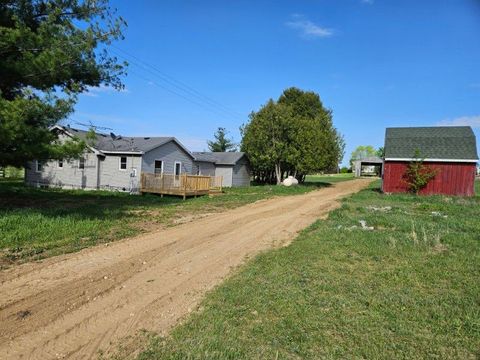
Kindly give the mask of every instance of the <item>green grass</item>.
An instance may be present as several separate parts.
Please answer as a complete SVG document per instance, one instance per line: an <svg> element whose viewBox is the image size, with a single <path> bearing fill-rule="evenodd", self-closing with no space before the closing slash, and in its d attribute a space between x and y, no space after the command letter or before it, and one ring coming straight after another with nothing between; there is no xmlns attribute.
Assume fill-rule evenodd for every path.
<svg viewBox="0 0 480 360"><path fill-rule="evenodd" d="M341 208L333 212L327 220L319 221L304 231L290 246L262 254L248 263L231 278L208 294L198 310L183 324L174 329L169 338L153 336L147 350L140 354L139 359L358 359L478 359L480 351L480 195L473 198L437 197L418 197L407 195L382 195L377 182L371 187L345 200ZM361 230L359 220L364 220L374 230ZM480 188L477 182L477 195Z"/></svg>
<svg viewBox="0 0 480 360"><path fill-rule="evenodd" d="M354 174L352 173L347 173L343 174L339 174L317 175L307 175L306 178L305 182L308 183L316 183L320 182L325 183L335 183L343 181L350 180L354 178Z"/></svg>
<svg viewBox="0 0 480 360"><path fill-rule="evenodd" d="M223 195L210 198L206 196L188 199L184 201L177 197L161 197L154 195L132 196L128 194L116 192L71 190L39 189L24 186L21 180L1 179L0 184L0 268L10 264L74 251L100 243L113 241L137 234L159 226L172 226L179 220L193 217L200 214L218 212L269 197L301 194L331 184L327 181L312 183L296 187L260 186L226 189Z"/></svg>

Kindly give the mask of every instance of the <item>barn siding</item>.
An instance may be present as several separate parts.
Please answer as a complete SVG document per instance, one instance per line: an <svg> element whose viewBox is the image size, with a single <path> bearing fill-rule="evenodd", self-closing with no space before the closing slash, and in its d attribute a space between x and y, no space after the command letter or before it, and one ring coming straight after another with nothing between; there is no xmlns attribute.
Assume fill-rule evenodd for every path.
<svg viewBox="0 0 480 360"><path fill-rule="evenodd" d="M424 162L425 165L438 171L436 176L420 193L425 195L438 194L452 195L471 196L474 194L476 163L458 163L436 162ZM404 179L404 175L409 163L405 162L386 161L384 165L384 171L382 187L383 191L387 193L407 192L407 186Z"/></svg>
<svg viewBox="0 0 480 360"><path fill-rule="evenodd" d="M163 167L164 174L174 174L174 165L175 161L180 161L182 164L182 173L192 174L196 172L196 168L194 165L194 161L191 155L181 148L178 144L173 141L171 141L148 152L143 155L142 166L141 168L142 172L153 173L154 171L154 160L161 160L164 162Z"/></svg>

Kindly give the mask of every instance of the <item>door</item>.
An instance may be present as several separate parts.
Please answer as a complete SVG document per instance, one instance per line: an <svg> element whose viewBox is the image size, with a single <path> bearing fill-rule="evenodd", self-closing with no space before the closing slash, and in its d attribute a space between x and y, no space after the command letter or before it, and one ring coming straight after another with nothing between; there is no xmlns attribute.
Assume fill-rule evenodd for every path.
<svg viewBox="0 0 480 360"><path fill-rule="evenodd" d="M154 174L159 176L159 175L163 174L163 161L159 160L155 160L154 163Z"/></svg>
<svg viewBox="0 0 480 360"><path fill-rule="evenodd" d="M181 162L176 161L174 164L174 178L175 186L180 186L181 166Z"/></svg>

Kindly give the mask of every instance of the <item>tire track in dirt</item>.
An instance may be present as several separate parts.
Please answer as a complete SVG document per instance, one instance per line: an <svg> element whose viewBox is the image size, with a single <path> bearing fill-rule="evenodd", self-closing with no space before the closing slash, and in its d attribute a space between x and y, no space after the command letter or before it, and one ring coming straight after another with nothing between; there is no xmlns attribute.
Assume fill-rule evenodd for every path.
<svg viewBox="0 0 480 360"><path fill-rule="evenodd" d="M118 341L143 329L165 333L182 317L189 313L207 291L216 285L247 257L269 248L282 245L292 239L301 230L339 205L338 199L355 192L368 185L371 180L357 179L302 195L265 200L188 223L117 242L106 246L102 245L75 253L48 259L41 263L26 264L3 271L0 275L0 353L7 358L94 358L100 350L113 351L118 345Z"/></svg>

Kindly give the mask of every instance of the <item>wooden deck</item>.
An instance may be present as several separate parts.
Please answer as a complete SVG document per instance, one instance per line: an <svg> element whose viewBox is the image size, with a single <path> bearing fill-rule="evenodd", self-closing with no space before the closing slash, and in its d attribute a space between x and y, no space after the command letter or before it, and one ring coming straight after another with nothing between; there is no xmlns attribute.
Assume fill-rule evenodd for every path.
<svg viewBox="0 0 480 360"><path fill-rule="evenodd" d="M184 199L188 196L194 196L205 195L214 192L221 192L223 179L221 176L217 177L184 174L177 176L168 174L141 173L141 193L154 193L164 195L171 195L182 196Z"/></svg>

